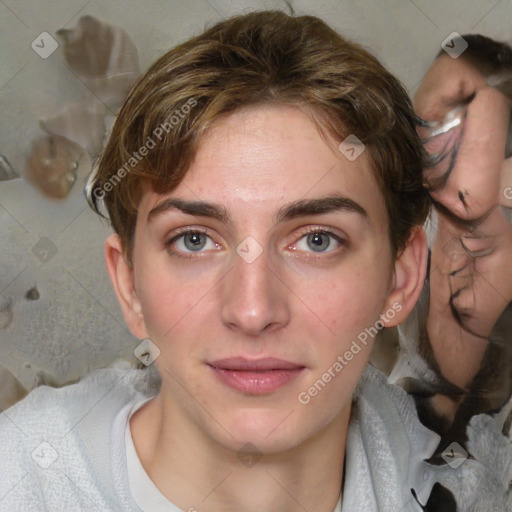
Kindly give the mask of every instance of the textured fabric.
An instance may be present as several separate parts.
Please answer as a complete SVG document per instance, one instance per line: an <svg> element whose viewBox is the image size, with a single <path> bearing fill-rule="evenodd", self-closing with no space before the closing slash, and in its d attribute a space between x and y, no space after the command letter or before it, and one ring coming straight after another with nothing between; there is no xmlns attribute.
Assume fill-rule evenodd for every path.
<svg viewBox="0 0 512 512"><path fill-rule="evenodd" d="M103 511L141 512L130 491L126 452L126 429L129 415L135 406L157 393L149 384L149 370L104 369L93 372L77 384L56 389L45 386L35 389L24 399L0 415L0 511ZM452 491L458 503L464 506L457 511L484 510L471 508L477 503L485 503L488 490L502 489L490 473L485 473L481 462L467 459L458 469L430 467L421 460L434 451L438 437L420 424L416 416L413 401L400 388L386 384L386 376L369 366L359 384L348 435L345 485L343 492L342 512L364 511L369 512L421 512L421 508L410 491L414 489L421 503L426 503L434 482L440 482ZM494 432L487 441L490 449L503 450L504 437ZM501 512L506 510L503 497L493 496L494 502ZM473 427L481 438L486 436L486 430ZM484 417L477 425L485 425Z"/></svg>

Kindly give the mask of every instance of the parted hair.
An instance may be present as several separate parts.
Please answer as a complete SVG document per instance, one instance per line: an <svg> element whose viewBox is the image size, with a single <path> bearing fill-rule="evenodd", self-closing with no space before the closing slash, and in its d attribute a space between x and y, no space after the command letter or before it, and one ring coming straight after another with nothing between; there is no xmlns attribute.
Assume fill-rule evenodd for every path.
<svg viewBox="0 0 512 512"><path fill-rule="evenodd" d="M310 116L321 133L340 143L352 133L364 144L379 188L383 195L388 212L390 244L394 257L405 247L412 228L423 223L429 211L430 199L421 181L425 154L416 132L417 122L409 97L400 82L383 67L376 58L359 45L346 40L316 16L292 16L280 11L258 11L224 20L162 55L135 84L120 109L103 153L88 181L87 198L92 208L101 215L101 202L105 206L112 229L121 237L126 261L131 265L137 212L145 181L159 194L168 194L180 183L192 162L206 130L216 121L244 107L277 105L299 107Z"/></svg>

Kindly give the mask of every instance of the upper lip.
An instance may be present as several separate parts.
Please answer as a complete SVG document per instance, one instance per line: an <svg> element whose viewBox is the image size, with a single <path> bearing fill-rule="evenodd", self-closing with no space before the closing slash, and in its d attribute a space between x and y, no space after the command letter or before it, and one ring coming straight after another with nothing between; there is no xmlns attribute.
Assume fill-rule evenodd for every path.
<svg viewBox="0 0 512 512"><path fill-rule="evenodd" d="M268 358L254 359L249 359L242 357L234 357L232 358L219 359L208 364L211 366L222 369L240 371L254 371L277 370L291 370L304 368L304 366L281 359L272 357Z"/></svg>

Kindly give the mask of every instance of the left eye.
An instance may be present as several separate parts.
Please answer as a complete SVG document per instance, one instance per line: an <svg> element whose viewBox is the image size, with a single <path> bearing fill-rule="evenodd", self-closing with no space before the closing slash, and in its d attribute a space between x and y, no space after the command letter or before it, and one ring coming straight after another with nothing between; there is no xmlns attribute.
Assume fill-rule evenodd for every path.
<svg viewBox="0 0 512 512"><path fill-rule="evenodd" d="M314 231L304 235L297 243L296 245L299 250L318 252L327 252L340 246L344 242L340 238L331 232L323 231Z"/></svg>
<svg viewBox="0 0 512 512"><path fill-rule="evenodd" d="M216 245L207 234L199 231L191 231L183 233L176 236L168 242L168 245L174 245L175 249L182 252L199 252L205 249L214 249Z"/></svg>

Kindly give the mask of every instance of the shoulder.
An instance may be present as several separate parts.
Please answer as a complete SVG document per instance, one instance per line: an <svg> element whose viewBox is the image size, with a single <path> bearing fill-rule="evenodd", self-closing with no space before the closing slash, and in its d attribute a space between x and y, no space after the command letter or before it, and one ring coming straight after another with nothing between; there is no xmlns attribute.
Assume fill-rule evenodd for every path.
<svg viewBox="0 0 512 512"><path fill-rule="evenodd" d="M401 418L405 428L410 426L415 428L419 422L413 398L397 385L388 383L388 379L385 374L370 364L368 364L363 373L356 389L354 396L360 416L361 420L371 412L373 417L377 416L382 421L391 421L393 417Z"/></svg>
<svg viewBox="0 0 512 512"><path fill-rule="evenodd" d="M431 465L427 463L436 450L441 437L423 425L419 420L413 398L398 386L388 383L386 375L368 364L357 387L348 441L353 441L355 446L346 448L365 460L368 485L376 495L396 494L404 511L420 510L419 503L411 499L410 489L414 489L419 501L424 505L429 502L434 485L441 485L450 492L457 504L457 510L477 512L491 510L509 510L503 506L509 483L512 479L512 445L502 434L503 420L486 415L474 417L468 428L468 450L470 454L465 460L440 466Z"/></svg>
<svg viewBox="0 0 512 512"><path fill-rule="evenodd" d="M390 460L397 464L397 469L400 465L406 477L409 469L409 462L428 459L435 451L440 440L440 436L423 425L420 421L417 414L414 399L398 386L388 383L386 375L368 363L354 394L354 408L352 416L352 420L360 434L361 440L369 446L378 449L385 449Z"/></svg>
<svg viewBox="0 0 512 512"><path fill-rule="evenodd" d="M95 370L76 383L59 388L55 388L44 385L34 389L25 398L8 409L0 417L0 432L11 423L15 423L29 430L34 426L40 431L46 424L54 430L58 424L73 419L89 410L101 401L122 403L128 401L140 392L144 392L144 384L147 380L147 369L142 370L110 368Z"/></svg>
<svg viewBox="0 0 512 512"><path fill-rule="evenodd" d="M101 421L104 410L117 411L136 397L150 392L143 385L147 381L148 369L143 370L108 368L93 371L76 383L59 388L55 388L44 385L33 390L22 400L6 410L0 416L0 452L16 440L22 443L31 438L60 437L66 436L82 422Z"/></svg>
<svg viewBox="0 0 512 512"><path fill-rule="evenodd" d="M133 403L156 393L148 386L150 370L116 369L112 368L93 371L77 383L59 388L42 386L35 389L21 401L0 414L0 496L5 496L0 502L0 511L9 503L12 510L28 509L42 503L52 495L61 506L64 499L76 504L83 497L78 490L77 481L86 487L99 503L108 503L105 497L110 495L112 474L111 463L112 443L115 437L123 436L114 429L117 424L121 433L124 416Z"/></svg>

